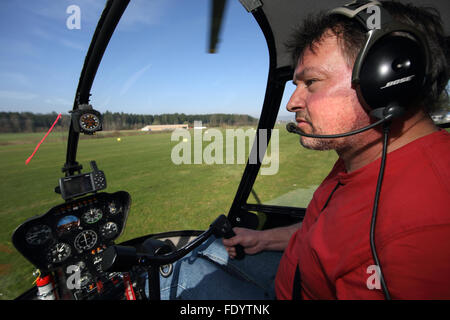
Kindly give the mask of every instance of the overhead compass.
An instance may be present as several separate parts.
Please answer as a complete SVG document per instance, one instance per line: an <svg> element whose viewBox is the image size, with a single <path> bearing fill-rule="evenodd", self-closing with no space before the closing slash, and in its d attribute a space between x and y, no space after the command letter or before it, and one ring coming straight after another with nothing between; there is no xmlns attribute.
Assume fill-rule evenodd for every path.
<svg viewBox="0 0 450 320"><path fill-rule="evenodd" d="M99 128L101 123L99 117L96 115L91 113L82 114L79 121L81 129L88 132L93 132L98 131Z"/></svg>
<svg viewBox="0 0 450 320"><path fill-rule="evenodd" d="M102 131L102 118L100 112L93 109L91 105L80 105L78 110L72 111L72 121L73 127L76 132L81 132L90 135L97 131Z"/></svg>

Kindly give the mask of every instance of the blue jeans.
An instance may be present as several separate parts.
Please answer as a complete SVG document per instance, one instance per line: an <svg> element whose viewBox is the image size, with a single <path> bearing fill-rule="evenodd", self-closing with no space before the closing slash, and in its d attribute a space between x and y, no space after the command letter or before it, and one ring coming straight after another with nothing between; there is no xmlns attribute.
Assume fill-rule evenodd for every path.
<svg viewBox="0 0 450 320"><path fill-rule="evenodd" d="M252 255L246 255L243 260L230 259L223 245L222 240L212 237L203 244L181 259L174 263L172 273L167 277L160 276L161 300L177 299L196 300L252 300L275 299L274 282L277 269L282 255L282 251L267 251Z"/></svg>

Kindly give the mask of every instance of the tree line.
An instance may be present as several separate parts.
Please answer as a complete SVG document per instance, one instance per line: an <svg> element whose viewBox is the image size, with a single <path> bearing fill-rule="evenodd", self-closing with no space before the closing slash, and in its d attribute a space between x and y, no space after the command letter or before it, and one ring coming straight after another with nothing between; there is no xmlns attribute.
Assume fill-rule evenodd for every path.
<svg viewBox="0 0 450 320"><path fill-rule="evenodd" d="M108 131L140 129L147 125L182 124L187 124L192 127L195 121L201 121L203 125L211 127L257 125L258 119L244 114L210 114L188 115L181 113L154 115L134 114L105 111L102 115L103 119L103 130ZM0 133L35 132L40 132L47 131L56 119L58 114L56 112L44 114L27 112L0 112ZM63 114L57 125L63 129L68 129L70 125L70 114Z"/></svg>

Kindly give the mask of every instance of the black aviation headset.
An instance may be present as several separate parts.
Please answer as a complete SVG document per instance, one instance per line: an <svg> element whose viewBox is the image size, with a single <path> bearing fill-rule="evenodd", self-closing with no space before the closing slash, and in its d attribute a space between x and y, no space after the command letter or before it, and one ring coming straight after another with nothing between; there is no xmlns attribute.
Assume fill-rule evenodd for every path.
<svg viewBox="0 0 450 320"><path fill-rule="evenodd" d="M426 84L428 77L430 62L430 54L427 42L421 32L413 27L396 21L378 1L357 0L351 3L330 11L329 15L342 15L357 21L361 24L366 32L366 40L355 61L352 74L352 86L356 90L360 103L370 115L378 120L368 126L349 132L330 135L317 135L304 133L293 123L288 123L286 128L289 132L312 138L339 138L361 133L377 126L383 123L383 148L372 214L370 233L370 242L373 259L378 268L379 279L386 299L390 299L390 295L384 278L376 250L374 238L377 212L386 159L389 133L391 120L402 116L422 91ZM378 21L372 19L372 15L380 13Z"/></svg>

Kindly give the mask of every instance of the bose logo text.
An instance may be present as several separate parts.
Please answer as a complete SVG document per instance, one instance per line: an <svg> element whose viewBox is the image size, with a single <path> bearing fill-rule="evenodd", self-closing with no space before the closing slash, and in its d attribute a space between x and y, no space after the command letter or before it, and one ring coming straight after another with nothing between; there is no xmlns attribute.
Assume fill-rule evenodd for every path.
<svg viewBox="0 0 450 320"><path fill-rule="evenodd" d="M412 75L410 76L396 80L388 82L385 86L380 88L380 89L384 89L393 86L398 85L398 84L410 81L416 76L414 75Z"/></svg>

